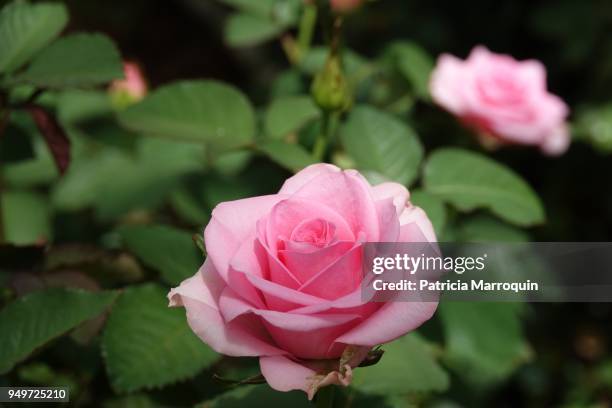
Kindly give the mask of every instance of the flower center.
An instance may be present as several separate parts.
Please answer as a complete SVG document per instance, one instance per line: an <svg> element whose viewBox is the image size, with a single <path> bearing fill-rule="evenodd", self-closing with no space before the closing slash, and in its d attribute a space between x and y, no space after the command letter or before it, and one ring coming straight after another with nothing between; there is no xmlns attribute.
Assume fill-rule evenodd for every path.
<svg viewBox="0 0 612 408"><path fill-rule="evenodd" d="M298 243L306 243L320 248L326 246L335 239L336 226L334 224L319 218L311 219L305 220L298 224L292 232L290 237L290 241Z"/></svg>

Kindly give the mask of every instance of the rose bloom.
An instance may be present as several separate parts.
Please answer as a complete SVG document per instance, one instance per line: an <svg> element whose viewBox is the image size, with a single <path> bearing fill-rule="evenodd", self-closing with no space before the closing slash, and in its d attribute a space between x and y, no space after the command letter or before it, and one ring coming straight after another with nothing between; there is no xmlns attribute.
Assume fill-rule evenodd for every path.
<svg viewBox="0 0 612 408"><path fill-rule="evenodd" d="M124 79L116 80L111 83L110 89L111 93L117 93L127 95L131 101L140 101L146 96L148 89L147 83L141 69L138 64L131 62L124 62L123 68L124 72Z"/></svg>
<svg viewBox="0 0 612 408"><path fill-rule="evenodd" d="M568 107L560 98L548 92L546 84L546 70L540 62L535 60L518 61L508 55L495 54L482 46L476 46L465 61L444 53L439 58L430 80L430 89L433 100L439 105L459 118L463 122L476 129L484 145L517 144L538 146L545 154L558 155L566 151L570 142L569 130L565 120L568 114Z"/></svg>
<svg viewBox="0 0 612 408"><path fill-rule="evenodd" d="M277 194L221 203L214 210L204 235L208 257L198 272L169 293L170 306L185 306L189 325L200 338L218 352L230 356L258 356L262 373L271 387L279 391L304 390L311 399L319 388L329 384L349 385L353 369L360 364L372 347L391 341L415 329L431 317L438 302L364 302L361 295L363 243L368 242L435 242L436 238L431 224L424 211L409 202L409 193L402 185L390 182L372 186L355 170L342 171L333 165L317 164L308 167L286 181Z"/></svg>

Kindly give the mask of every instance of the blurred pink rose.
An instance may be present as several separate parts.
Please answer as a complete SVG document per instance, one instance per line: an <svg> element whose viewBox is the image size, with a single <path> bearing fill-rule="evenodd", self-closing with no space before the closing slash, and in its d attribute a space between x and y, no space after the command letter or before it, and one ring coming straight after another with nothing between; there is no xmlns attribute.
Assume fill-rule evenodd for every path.
<svg viewBox="0 0 612 408"><path fill-rule="evenodd" d="M423 210L410 204L408 191L400 184L388 183L372 186L355 170L343 171L333 165L315 164L303 170L285 182L278 194L222 203L215 208L204 234L208 257L198 272L169 293L170 306L185 306L189 325L197 335L219 353L232 356L258 356L262 373L271 387L279 391L304 390L311 399L320 387L330 384L349 385L353 368L362 361L372 347L395 339L416 328L431 317L437 306L437 302L364 302L361 297L362 261L362 243L369 241L400 242L435 242L436 238L430 222Z"/></svg>
<svg viewBox="0 0 612 408"><path fill-rule="evenodd" d="M331 6L334 11L339 12L349 12L360 7L364 0L330 0Z"/></svg>
<svg viewBox="0 0 612 408"><path fill-rule="evenodd" d="M433 100L438 104L478 131L483 144L519 144L539 146L545 154L558 155L566 151L570 142L569 130L565 121L568 114L568 107L561 99L547 91L545 67L537 60L517 61L511 56L492 53L483 46L476 46L466 60L461 60L451 55L445 54L441 55L431 77L430 88Z"/></svg>
<svg viewBox="0 0 612 408"><path fill-rule="evenodd" d="M110 88L111 93L124 95L128 96L131 101L138 101L142 99L146 96L148 89L147 83L141 69L138 64L131 62L124 62L124 79L113 81Z"/></svg>

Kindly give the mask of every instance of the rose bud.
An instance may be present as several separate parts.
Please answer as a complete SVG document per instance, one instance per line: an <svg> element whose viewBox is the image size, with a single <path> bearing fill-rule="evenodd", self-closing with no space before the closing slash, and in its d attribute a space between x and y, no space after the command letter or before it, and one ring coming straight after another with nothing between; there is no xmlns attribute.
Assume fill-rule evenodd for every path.
<svg viewBox="0 0 612 408"><path fill-rule="evenodd" d="M320 108L327 111L343 111L349 109L352 103L352 97L349 85L343 73L340 57L336 55L330 54L327 59L323 68L314 78L311 88L311 93L315 101Z"/></svg>
<svg viewBox="0 0 612 408"><path fill-rule="evenodd" d="M570 142L570 136L566 119L570 110L561 99L547 91L545 67L537 60L516 61L512 56L493 53L483 46L476 46L465 61L444 53L439 58L430 80L430 91L434 102L459 118L462 122L476 130L483 145L490 147L509 144L538 146L544 154L559 155L566 151Z"/></svg>
<svg viewBox="0 0 612 408"><path fill-rule="evenodd" d="M188 323L193 331L217 352L231 356L258 356L262 375L272 388L280 391L303 390L311 400L319 388L330 384L349 385L353 371L361 362L371 363L373 347L393 340L415 329L432 317L438 302L410 301L367 302L363 300L361 291L363 244L367 242L436 242L431 223L424 211L410 203L407 189L398 183L383 183L372 187L357 170L343 171L333 165L316 164L306 168L287 180L277 194L221 203L213 210L211 220L205 229L204 236L208 257L198 272L169 293L170 306L185 306Z"/></svg>
<svg viewBox="0 0 612 408"><path fill-rule="evenodd" d="M109 89L114 105L120 108L126 107L143 99L146 95L148 90L148 86L142 70L138 64L131 62L124 62L124 79L116 80L112 82Z"/></svg>

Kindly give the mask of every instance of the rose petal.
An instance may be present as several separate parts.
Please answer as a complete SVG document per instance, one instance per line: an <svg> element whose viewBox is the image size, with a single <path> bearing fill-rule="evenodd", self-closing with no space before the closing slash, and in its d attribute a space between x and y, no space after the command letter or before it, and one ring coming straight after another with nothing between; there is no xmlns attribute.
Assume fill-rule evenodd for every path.
<svg viewBox="0 0 612 408"><path fill-rule="evenodd" d="M442 54L439 58L430 80L430 91L433 99L436 103L455 115L461 115L464 110L464 101L462 97L462 93L458 89L463 82L464 70L464 62L454 56L447 54Z"/></svg>
<svg viewBox="0 0 612 408"><path fill-rule="evenodd" d="M400 215L406 206L410 197L410 195L406 187L398 183L390 182L385 182L372 187L372 193L375 201L386 200L384 199L392 198L397 211L397 214Z"/></svg>
<svg viewBox="0 0 612 408"><path fill-rule="evenodd" d="M568 128L566 124L563 124L550 132L544 140L540 147L543 153L550 156L558 156L564 153L569 147L571 141L571 137Z"/></svg>
<svg viewBox="0 0 612 408"><path fill-rule="evenodd" d="M354 291L359 286L362 276L362 251L361 244L357 243L351 249L329 266L314 276L299 288L300 291L306 293L325 299L336 299Z"/></svg>
<svg viewBox="0 0 612 408"><path fill-rule="evenodd" d="M228 267L231 259L244 241L255 232L256 221L266 215L274 205L286 197L279 195L269 195L222 203L216 206L212 213L211 219L204 232L205 242L207 252L220 276L227 281Z"/></svg>
<svg viewBox="0 0 612 408"><path fill-rule="evenodd" d="M292 195L313 179L323 174L332 174L341 172L340 168L330 164L319 163L308 166L290 178L285 181L278 194L287 195Z"/></svg>
<svg viewBox="0 0 612 408"><path fill-rule="evenodd" d="M436 242L437 238L430 220L422 209L416 206L412 205L405 208L400 217L400 236L398 240L400 242Z"/></svg>
<svg viewBox="0 0 612 408"><path fill-rule="evenodd" d="M378 218L369 183L356 171L350 170L339 172L323 172L314 177L293 194L292 199L301 198L318 202L334 210L343 217L356 237L361 231L365 233L368 239L377 240L379 233ZM339 239L343 239L338 232Z"/></svg>
<svg viewBox="0 0 612 408"><path fill-rule="evenodd" d="M301 390L307 393L309 400L312 400L318 389L324 386L335 384L336 385L348 386L352 379L352 368L347 364L344 368L344 374L337 371L331 371L327 373L318 373L314 370L283 356L273 356L269 357L262 357L259 359L261 372L270 386L275 390L285 392L293 390Z"/></svg>
<svg viewBox="0 0 612 408"><path fill-rule="evenodd" d="M312 385L313 380L316 375L315 371L284 356L262 357L259 360L261 372L270 386L277 391L286 392L294 390L301 390L308 393Z"/></svg>
<svg viewBox="0 0 612 408"><path fill-rule="evenodd" d="M185 306L188 324L196 335L216 351L223 354L233 356L261 356L285 354L286 352L273 346L263 326L254 319L237 319L228 324L224 320L219 311L218 304L218 299L225 285L209 260L207 260L196 275L182 282L180 286L171 290L168 296L171 306Z"/></svg>
<svg viewBox="0 0 612 408"><path fill-rule="evenodd" d="M382 200L376 201L376 206L379 220L380 234L377 240L379 242L396 242L399 236L400 229L400 225L396 208L392 198L390 197Z"/></svg>
<svg viewBox="0 0 612 408"><path fill-rule="evenodd" d="M226 287L220 297L219 302L219 308L223 317L226 322L230 322L239 316L251 313L260 317L272 325L284 330L298 332L315 331L344 324L350 321L361 318L361 316L353 314L333 314L329 313L323 314L311 314L307 315L267 310L255 307L247 302L234 291L230 288Z"/></svg>
<svg viewBox="0 0 612 408"><path fill-rule="evenodd" d="M381 344L389 342L417 328L423 323L432 317L437 307L438 302L411 302L395 301L386 303L378 310L360 324L351 330L337 338L336 342L344 344L357 345L372 347Z"/></svg>
<svg viewBox="0 0 612 408"><path fill-rule="evenodd" d="M314 296L291 289L253 275L242 275L256 288L260 290L265 299L269 309L273 310L284 311L307 305L314 305L323 302L324 300L318 297Z"/></svg>
<svg viewBox="0 0 612 408"><path fill-rule="evenodd" d="M302 284L327 267L344 255L354 246L354 242L341 241L320 250L311 252L300 252L293 250L283 250L279 251L278 258L293 274L298 280Z"/></svg>
<svg viewBox="0 0 612 408"><path fill-rule="evenodd" d="M354 241L355 237L351 227L343 216L330 206L324 204L313 200L295 197L281 201L272 208L269 215L265 220L265 225L258 226L258 231L262 243L265 242L273 255L277 254L279 238L288 240L291 236L294 229L304 220L315 218L320 218L335 225L337 240ZM265 231L265 238L260 235Z"/></svg>

